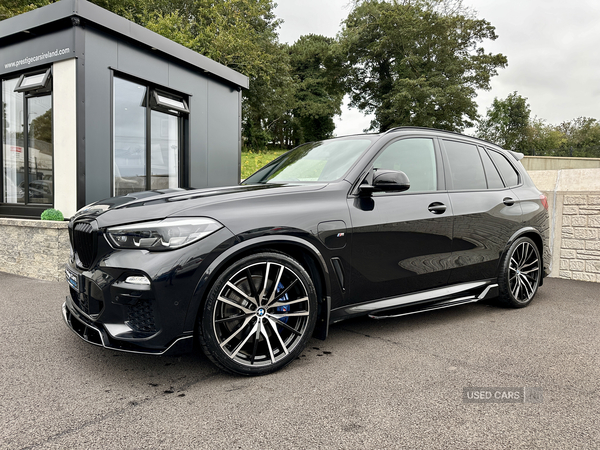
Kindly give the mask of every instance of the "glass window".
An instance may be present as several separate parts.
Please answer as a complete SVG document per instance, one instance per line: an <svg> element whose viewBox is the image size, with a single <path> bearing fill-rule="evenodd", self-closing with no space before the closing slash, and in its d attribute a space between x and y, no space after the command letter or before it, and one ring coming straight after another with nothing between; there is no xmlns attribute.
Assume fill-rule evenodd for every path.
<svg viewBox="0 0 600 450"><path fill-rule="evenodd" d="M24 94L18 90L19 83L24 79L28 79L27 74L20 77L2 81L2 101L3 105L2 126L2 169L3 179L2 203L27 205L32 204L49 205L53 204L53 145L52 122L52 95L47 93L36 96Z"/></svg>
<svg viewBox="0 0 600 450"><path fill-rule="evenodd" d="M173 96L169 96L159 91L153 90L152 94L154 99L153 106L159 109L165 109L169 112L177 113L178 112L190 112L185 101L183 98Z"/></svg>
<svg viewBox="0 0 600 450"><path fill-rule="evenodd" d="M437 176L434 145L432 139L424 138L410 138L397 141L388 146L377 158L373 166L376 169L385 169L401 171L406 174L410 182L410 187L409 191L435 191L437 188Z"/></svg>
<svg viewBox="0 0 600 450"><path fill-rule="evenodd" d="M53 163L52 128L52 107L50 94L40 97L32 97L27 99L28 127L28 158L29 202L34 203L53 204L53 175L52 177Z"/></svg>
<svg viewBox="0 0 600 450"><path fill-rule="evenodd" d="M27 92L44 90L48 89L50 84L51 70L49 67L47 70L41 73L29 74L23 74L19 79L14 91L21 92Z"/></svg>
<svg viewBox="0 0 600 450"><path fill-rule="evenodd" d="M151 189L159 189L178 188L179 148L179 140L178 117L157 111L151 111L151 120L152 124L151 129Z"/></svg>
<svg viewBox="0 0 600 450"><path fill-rule="evenodd" d="M489 151L490 155L499 171L507 187L515 186L519 184L519 176L514 168L508 161L504 156L499 153L494 151Z"/></svg>
<svg viewBox="0 0 600 450"><path fill-rule="evenodd" d="M490 157L487 153L483 148L479 148L480 153L484 166L488 187L488 189L493 189L504 188L503 182L499 174Z"/></svg>
<svg viewBox="0 0 600 450"><path fill-rule="evenodd" d="M24 126L23 115L24 107L23 94L14 91L19 79L13 79L2 81L2 101L3 105L2 126L2 141L3 147L2 151L3 171L3 202L8 203L25 203L24 189L19 185L24 185L25 179L25 157L26 151L24 137Z"/></svg>
<svg viewBox="0 0 600 450"><path fill-rule="evenodd" d="M285 183L290 182L329 182L341 178L350 168L371 143L370 139L356 138L358 139L346 139L323 141L304 144L290 151L268 164L246 179L243 184Z"/></svg>
<svg viewBox="0 0 600 450"><path fill-rule="evenodd" d="M114 191L116 196L146 190L146 108L142 105L145 99L147 90L145 86L115 77L114 82L114 112L113 116L114 124L113 130L114 168Z"/></svg>
<svg viewBox="0 0 600 450"><path fill-rule="evenodd" d="M182 116L187 110L187 102L182 98L175 95L159 94L149 85L120 78L114 76L113 101L114 108L113 115L114 196L152 189L178 188L180 184L179 175L181 140L182 141L181 124Z"/></svg>
<svg viewBox="0 0 600 450"><path fill-rule="evenodd" d="M479 154L477 146L463 142L444 140L444 145L448 158L448 162L451 174L452 186L454 190L476 190L487 189L487 185L483 167Z"/></svg>

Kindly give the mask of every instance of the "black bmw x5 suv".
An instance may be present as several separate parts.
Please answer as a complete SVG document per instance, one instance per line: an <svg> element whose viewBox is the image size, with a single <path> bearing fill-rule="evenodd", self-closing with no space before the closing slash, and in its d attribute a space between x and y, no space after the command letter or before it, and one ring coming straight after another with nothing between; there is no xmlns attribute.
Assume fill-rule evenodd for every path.
<svg viewBox="0 0 600 450"><path fill-rule="evenodd" d="M330 324L362 314L381 319L495 298L517 309L530 303L549 270L547 198L537 190L519 160L524 156L473 138L439 130L403 127L381 134L354 135L302 145L277 158L237 186L208 189L175 189L142 192L100 201L79 210L69 223L72 253L65 272L71 289L62 310L67 325L84 340L110 349L160 355L198 345L218 367L237 374L258 375L276 371L296 358L312 335L325 339Z"/></svg>

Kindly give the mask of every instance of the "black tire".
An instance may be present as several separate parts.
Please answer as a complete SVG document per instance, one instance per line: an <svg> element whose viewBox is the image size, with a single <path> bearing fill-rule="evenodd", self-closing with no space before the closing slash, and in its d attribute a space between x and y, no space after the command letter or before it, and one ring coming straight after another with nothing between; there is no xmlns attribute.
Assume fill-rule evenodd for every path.
<svg viewBox="0 0 600 450"><path fill-rule="evenodd" d="M243 258L229 266L217 279L210 290L204 307L198 319L198 337L201 347L209 359L219 367L229 372L244 375L263 375L277 371L295 359L302 351L314 331L317 313L317 297L313 282L303 267L295 260L284 254L272 252L263 252Z"/></svg>
<svg viewBox="0 0 600 450"><path fill-rule="evenodd" d="M499 292L499 300L504 304L516 308L521 308L527 306L532 300L536 293L540 283L542 263L537 246L529 237L520 237L512 244L503 259L500 268L500 273L498 278Z"/></svg>

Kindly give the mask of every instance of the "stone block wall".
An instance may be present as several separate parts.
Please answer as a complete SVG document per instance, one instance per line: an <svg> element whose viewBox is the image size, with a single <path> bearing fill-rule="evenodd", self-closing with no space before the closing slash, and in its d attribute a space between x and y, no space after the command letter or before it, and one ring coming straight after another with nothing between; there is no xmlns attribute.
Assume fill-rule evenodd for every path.
<svg viewBox="0 0 600 450"><path fill-rule="evenodd" d="M587 281L600 281L600 194L598 195L565 195L563 200L560 259L559 277Z"/></svg>
<svg viewBox="0 0 600 450"><path fill-rule="evenodd" d="M538 188L548 197L551 226L551 245L553 256L551 277L555 277L600 283L600 168L596 169L576 169L533 171L528 172Z"/></svg>
<svg viewBox="0 0 600 450"><path fill-rule="evenodd" d="M64 266L69 257L69 248L68 223L64 222L18 219L0 218L0 271L50 281L64 281Z"/></svg>

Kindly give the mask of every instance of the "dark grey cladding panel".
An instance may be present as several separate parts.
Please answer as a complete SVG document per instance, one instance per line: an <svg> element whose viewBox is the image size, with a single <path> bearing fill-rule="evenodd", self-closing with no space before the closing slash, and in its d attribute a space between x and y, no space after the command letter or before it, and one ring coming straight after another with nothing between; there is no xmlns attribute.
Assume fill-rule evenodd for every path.
<svg viewBox="0 0 600 450"><path fill-rule="evenodd" d="M20 33L23 35L23 31L50 24L72 16L78 16L105 29L110 32L125 36L154 51L161 57L175 58L185 63L196 67L202 71L207 72L232 84L244 88L248 88L249 82L248 77L179 44L85 0L63 0L52 4L12 18L4 20L0 29L0 39Z"/></svg>
<svg viewBox="0 0 600 450"><path fill-rule="evenodd" d="M57 31L52 34L27 38L28 34L23 34L24 40L16 44L9 45L5 47L0 47L0 74L33 69L39 66L75 57L75 43L74 30L71 28ZM4 24L5 20L0 23Z"/></svg>
<svg viewBox="0 0 600 450"><path fill-rule="evenodd" d="M189 103L190 112L189 119L189 159L187 168L189 172L189 186L199 188L208 187L208 137L209 133L208 122L208 99L209 79L205 77L200 77L194 72L172 63L169 67L169 85L176 89L184 90L186 94L190 94ZM229 184L237 184L237 178L230 178Z"/></svg>
<svg viewBox="0 0 600 450"><path fill-rule="evenodd" d="M240 97L239 93L224 85L218 84L211 80L208 87L208 165L210 169L208 175L208 186L222 186L231 185L233 180L238 183L241 144L239 138L240 119L237 113L239 107Z"/></svg>
<svg viewBox="0 0 600 450"><path fill-rule="evenodd" d="M118 55L117 64L114 68L128 74L132 74L145 80L176 89L184 89L185 85L169 85L169 62L149 50L142 49L136 46L132 46L122 41L118 45Z"/></svg>
<svg viewBox="0 0 600 450"><path fill-rule="evenodd" d="M85 164L86 204L98 200L112 196L111 185L111 123L112 119L111 102L111 71L107 68L117 65L118 43L109 37L88 27L86 30L85 45L86 58L85 63L85 103L83 107L85 114ZM82 106L78 106L81 114Z"/></svg>

